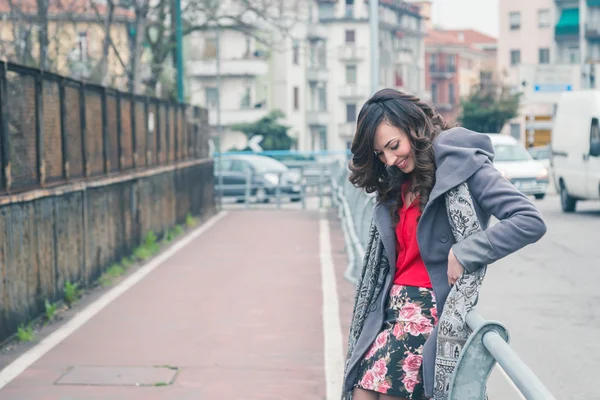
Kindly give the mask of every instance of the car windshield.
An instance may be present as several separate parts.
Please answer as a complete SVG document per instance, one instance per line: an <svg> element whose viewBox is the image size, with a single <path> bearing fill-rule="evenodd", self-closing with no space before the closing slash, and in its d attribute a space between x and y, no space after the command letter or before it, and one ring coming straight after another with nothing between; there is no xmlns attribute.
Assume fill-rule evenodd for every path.
<svg viewBox="0 0 600 400"><path fill-rule="evenodd" d="M284 172L288 170L286 166L280 162L274 159L266 157L254 158L256 159L249 160L256 172L262 173L269 172Z"/></svg>
<svg viewBox="0 0 600 400"><path fill-rule="evenodd" d="M539 160L549 159L550 157L550 152L549 148L545 147L541 148L533 148L529 150L529 151L531 155L534 159Z"/></svg>
<svg viewBox="0 0 600 400"><path fill-rule="evenodd" d="M529 153L522 146L513 144L498 144L494 146L495 156L493 161L506 162L511 162L526 161L530 160Z"/></svg>

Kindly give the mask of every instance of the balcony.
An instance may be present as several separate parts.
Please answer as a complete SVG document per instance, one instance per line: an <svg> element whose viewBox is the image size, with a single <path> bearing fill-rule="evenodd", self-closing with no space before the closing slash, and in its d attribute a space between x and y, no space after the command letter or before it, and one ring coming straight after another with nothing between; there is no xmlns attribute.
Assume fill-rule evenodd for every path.
<svg viewBox="0 0 600 400"><path fill-rule="evenodd" d="M568 8L562 10L558 22L555 27L555 40L577 38L579 35L579 8Z"/></svg>
<svg viewBox="0 0 600 400"><path fill-rule="evenodd" d="M365 47L358 46L351 44L347 44L339 47L338 50L338 56L341 61L357 61L365 59L367 55L367 48Z"/></svg>
<svg viewBox="0 0 600 400"><path fill-rule="evenodd" d="M250 123L255 122L264 117L268 114L268 108L247 108L249 109L227 110L221 110L221 126L228 126L240 123ZM217 125L217 110L213 109L209 109L209 124L213 126Z"/></svg>
<svg viewBox="0 0 600 400"><path fill-rule="evenodd" d="M600 25L594 24L595 25L587 24L586 23L586 28L585 32L586 38L587 39L591 41L600 41Z"/></svg>
<svg viewBox="0 0 600 400"><path fill-rule="evenodd" d="M309 66L306 71L307 79L310 82L326 82L328 78L328 72L326 68L317 66Z"/></svg>
<svg viewBox="0 0 600 400"><path fill-rule="evenodd" d="M354 122L344 122L346 123L342 123L338 124L338 135L342 137L350 137L350 138L354 136L356 131L356 123Z"/></svg>
<svg viewBox="0 0 600 400"><path fill-rule="evenodd" d="M352 84L343 84L345 85L340 85L338 89L338 93L340 98L349 99L354 99L365 98L369 95L367 86Z"/></svg>
<svg viewBox="0 0 600 400"><path fill-rule="evenodd" d="M327 126L329 122L330 117L327 111L313 110L307 111L307 121L308 125L313 127L322 126Z"/></svg>
<svg viewBox="0 0 600 400"><path fill-rule="evenodd" d="M444 66L430 65L429 72L430 76L433 78L449 79L453 77L456 73L456 67L454 66Z"/></svg>
<svg viewBox="0 0 600 400"><path fill-rule="evenodd" d="M250 58L246 59L237 59L221 60L220 67L220 73L224 76L257 76L266 75L268 72L268 64L266 60L262 58ZM186 66L187 73L191 76L204 77L213 76L217 76L216 60L200 60L198 61L189 61Z"/></svg>
<svg viewBox="0 0 600 400"><path fill-rule="evenodd" d="M401 48L396 50L395 56L395 60L396 64L409 65L413 64L414 62L413 55L412 51L404 48Z"/></svg>
<svg viewBox="0 0 600 400"><path fill-rule="evenodd" d="M327 39L328 33L327 28L325 25L321 24L316 24L309 27L307 37L311 40L318 40L322 39L323 40Z"/></svg>

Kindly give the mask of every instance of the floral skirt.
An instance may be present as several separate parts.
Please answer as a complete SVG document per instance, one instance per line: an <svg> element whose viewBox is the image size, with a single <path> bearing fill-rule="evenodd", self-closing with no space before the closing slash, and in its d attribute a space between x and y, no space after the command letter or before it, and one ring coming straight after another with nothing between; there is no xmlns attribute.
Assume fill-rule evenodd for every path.
<svg viewBox="0 0 600 400"><path fill-rule="evenodd" d="M359 368L357 387L393 396L410 399L425 399L422 375L422 353L425 342L437 321L437 313L434 295L432 289L398 285L393 284L388 301L383 328L368 351Z"/></svg>

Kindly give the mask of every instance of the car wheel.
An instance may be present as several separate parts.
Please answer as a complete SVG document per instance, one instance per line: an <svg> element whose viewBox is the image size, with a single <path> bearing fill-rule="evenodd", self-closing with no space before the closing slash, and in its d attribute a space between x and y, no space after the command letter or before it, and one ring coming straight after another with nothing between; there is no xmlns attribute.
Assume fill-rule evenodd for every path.
<svg viewBox="0 0 600 400"><path fill-rule="evenodd" d="M577 200L570 196L567 189L565 185L561 181L560 186L560 193L561 205L563 212L574 212L576 207Z"/></svg>
<svg viewBox="0 0 600 400"><path fill-rule="evenodd" d="M269 201L266 190L263 188L258 188L255 193L256 202L259 203L266 203Z"/></svg>
<svg viewBox="0 0 600 400"><path fill-rule="evenodd" d="M541 194L535 194L534 196L536 200L543 200L545 198L545 194L543 193Z"/></svg>

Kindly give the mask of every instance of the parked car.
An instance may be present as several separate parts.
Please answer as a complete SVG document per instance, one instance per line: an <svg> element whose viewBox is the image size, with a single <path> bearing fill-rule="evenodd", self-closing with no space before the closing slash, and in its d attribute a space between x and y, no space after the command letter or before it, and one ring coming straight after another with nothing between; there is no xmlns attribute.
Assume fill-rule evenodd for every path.
<svg viewBox="0 0 600 400"><path fill-rule="evenodd" d="M596 90L583 90L571 92L563 92L558 102L551 141L552 153L551 162L556 189L560 191L561 205L563 212L574 212L577 202L583 200L600 200L600 93Z"/></svg>
<svg viewBox="0 0 600 400"><path fill-rule="evenodd" d="M503 175L507 179L519 190L526 195L533 195L536 199L540 200L544 198L548 189L549 179L549 171L541 162L534 160L524 146L511 136L499 134L488 134L492 141L495 153L494 165Z"/></svg>
<svg viewBox="0 0 600 400"><path fill-rule="evenodd" d="M538 146L530 147L528 150L533 159L538 161L543 164L546 168L550 169L551 148L549 144L544 146Z"/></svg>
<svg viewBox="0 0 600 400"><path fill-rule="evenodd" d="M270 196L276 195L276 190L279 185L281 196L290 197L292 201L300 201L302 197L301 190L302 178L300 172L290 169L282 163L270 157L247 154L239 155L222 155L220 170L218 160L215 160L215 187L218 188L219 182L219 174L222 175L224 197L237 197L241 202L245 199L248 174L250 172L251 182L250 195L256 198L256 202L268 202Z"/></svg>

